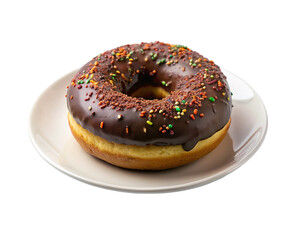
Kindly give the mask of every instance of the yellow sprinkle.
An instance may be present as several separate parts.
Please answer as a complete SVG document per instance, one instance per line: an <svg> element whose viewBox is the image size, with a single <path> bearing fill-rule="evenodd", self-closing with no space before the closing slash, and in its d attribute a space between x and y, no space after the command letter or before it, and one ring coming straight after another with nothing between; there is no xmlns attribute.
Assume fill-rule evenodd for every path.
<svg viewBox="0 0 300 240"><path fill-rule="evenodd" d="M108 81L112 84L110 85L114 85L112 80Z"/></svg>
<svg viewBox="0 0 300 240"><path fill-rule="evenodd" d="M163 111L164 110L159 110L159 113L162 113Z"/></svg>
<svg viewBox="0 0 300 240"><path fill-rule="evenodd" d="M221 94L223 95L224 97L226 93L225 92Z"/></svg>
<svg viewBox="0 0 300 240"><path fill-rule="evenodd" d="M91 74L90 78L92 79L94 76L94 74Z"/></svg>
<svg viewBox="0 0 300 240"><path fill-rule="evenodd" d="M148 60L148 58L145 58L146 63Z"/></svg>
<svg viewBox="0 0 300 240"><path fill-rule="evenodd" d="M91 83L95 83L95 81L94 80L90 80Z"/></svg>
<svg viewBox="0 0 300 240"><path fill-rule="evenodd" d="M185 113L185 112L188 110L184 109L181 111Z"/></svg>
<svg viewBox="0 0 300 240"><path fill-rule="evenodd" d="M117 69L116 73L120 74L120 71L118 70Z"/></svg>
<svg viewBox="0 0 300 240"><path fill-rule="evenodd" d="M130 57L129 61L133 61L132 57L131 59Z"/></svg>

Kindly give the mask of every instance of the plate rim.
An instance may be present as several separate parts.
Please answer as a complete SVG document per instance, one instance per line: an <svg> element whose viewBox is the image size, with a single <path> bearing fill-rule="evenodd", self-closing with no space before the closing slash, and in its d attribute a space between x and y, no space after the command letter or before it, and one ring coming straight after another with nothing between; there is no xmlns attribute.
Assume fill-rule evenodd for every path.
<svg viewBox="0 0 300 240"><path fill-rule="evenodd" d="M264 128L265 130L258 141L251 151L246 154L242 159L242 160L223 169L214 174L201 179L189 182L182 184L178 184L170 186L152 187L145 188L137 187L123 186L101 182L96 181L92 179L85 178L74 172L73 172L57 163L47 156L39 146L35 139L33 135L33 128L32 123L35 110L40 98L45 94L45 92L51 88L67 76L77 72L78 68L64 75L52 83L46 88L44 89L34 102L33 106L31 108L30 113L28 119L28 131L29 137L34 147L40 156L49 164L61 172L75 179L93 186L113 190L124 192L141 193L164 193L168 192L181 191L190 189L200 187L220 179L226 176L234 171L240 167L248 161L257 151L263 143L267 133L268 129L268 116L266 108L259 94L244 80L240 77L228 70L222 68L222 71L227 72L234 76L240 80L250 88L255 94L262 105L264 113L266 119ZM127 169L123 170L131 171Z"/></svg>

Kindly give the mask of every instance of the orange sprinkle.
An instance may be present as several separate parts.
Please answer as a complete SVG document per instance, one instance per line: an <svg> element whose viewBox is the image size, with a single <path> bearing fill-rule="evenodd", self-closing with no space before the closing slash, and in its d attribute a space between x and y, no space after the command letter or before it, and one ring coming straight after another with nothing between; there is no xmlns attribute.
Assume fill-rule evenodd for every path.
<svg viewBox="0 0 300 240"><path fill-rule="evenodd" d="M182 71L185 71L185 67L184 68L183 66Z"/></svg>
<svg viewBox="0 0 300 240"><path fill-rule="evenodd" d="M194 109L193 114L196 115L197 115L198 111L197 109Z"/></svg>
<svg viewBox="0 0 300 240"><path fill-rule="evenodd" d="M205 115L202 113L198 116L203 117Z"/></svg>
<svg viewBox="0 0 300 240"><path fill-rule="evenodd" d="M195 118L193 114L190 115L190 116L192 120L195 120Z"/></svg>
<svg viewBox="0 0 300 240"><path fill-rule="evenodd" d="M95 66L98 66L99 64L96 60L94 63Z"/></svg>
<svg viewBox="0 0 300 240"><path fill-rule="evenodd" d="M122 72L121 76L125 81L126 79L126 78L124 74Z"/></svg>
<svg viewBox="0 0 300 240"><path fill-rule="evenodd" d="M73 95L71 95L70 97L71 101L73 99Z"/></svg>
<svg viewBox="0 0 300 240"><path fill-rule="evenodd" d="M100 128L103 128L104 126L104 122L101 122L100 124Z"/></svg>
<svg viewBox="0 0 300 240"><path fill-rule="evenodd" d="M130 128L126 127L126 133L129 134L129 129Z"/></svg>

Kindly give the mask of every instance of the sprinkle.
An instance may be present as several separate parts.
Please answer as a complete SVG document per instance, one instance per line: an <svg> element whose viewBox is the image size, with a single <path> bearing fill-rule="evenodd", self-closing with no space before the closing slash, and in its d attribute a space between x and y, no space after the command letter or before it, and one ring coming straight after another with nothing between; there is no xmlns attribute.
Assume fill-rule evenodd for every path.
<svg viewBox="0 0 300 240"><path fill-rule="evenodd" d="M70 97L71 100L74 98L72 94Z"/></svg>
<svg viewBox="0 0 300 240"><path fill-rule="evenodd" d="M147 131L146 127L143 127L143 132L146 133Z"/></svg>
<svg viewBox="0 0 300 240"><path fill-rule="evenodd" d="M209 99L212 103L213 101L214 103L215 99L214 97L210 97Z"/></svg>
<svg viewBox="0 0 300 240"><path fill-rule="evenodd" d="M174 126L171 124L169 124L168 127L171 128Z"/></svg>
<svg viewBox="0 0 300 240"><path fill-rule="evenodd" d="M233 95L232 91L231 93L231 97Z"/></svg>
<svg viewBox="0 0 300 240"><path fill-rule="evenodd" d="M129 134L129 129L127 125L126 128L126 134Z"/></svg>
<svg viewBox="0 0 300 240"><path fill-rule="evenodd" d="M210 75L210 78L214 78L214 75Z"/></svg>
<svg viewBox="0 0 300 240"><path fill-rule="evenodd" d="M164 87L166 84L166 82L165 81L161 81L161 83Z"/></svg>
<svg viewBox="0 0 300 240"><path fill-rule="evenodd" d="M197 109L194 109L193 114L196 115L197 115L198 111Z"/></svg>
<svg viewBox="0 0 300 240"><path fill-rule="evenodd" d="M184 68L183 66L182 71L185 71L185 67Z"/></svg>
<svg viewBox="0 0 300 240"><path fill-rule="evenodd" d="M90 106L87 108L90 110L92 110L92 107Z"/></svg>
<svg viewBox="0 0 300 240"><path fill-rule="evenodd" d="M149 113L153 113L154 111L152 108L149 112Z"/></svg>
<svg viewBox="0 0 300 240"><path fill-rule="evenodd" d="M158 61L157 62L158 65L166 62L166 59L162 59Z"/></svg>
<svg viewBox="0 0 300 240"><path fill-rule="evenodd" d="M204 115L202 112L199 116L202 118Z"/></svg>
<svg viewBox="0 0 300 240"><path fill-rule="evenodd" d="M164 110L159 110L159 113L162 113L163 111Z"/></svg>
<svg viewBox="0 0 300 240"><path fill-rule="evenodd" d="M191 114L190 117L192 120L195 120L195 118L193 114Z"/></svg>
<svg viewBox="0 0 300 240"><path fill-rule="evenodd" d="M87 84L91 81L90 80L91 79L86 80L86 84Z"/></svg>
<svg viewBox="0 0 300 240"><path fill-rule="evenodd" d="M177 106L176 105L175 109L178 113L179 112L181 111L179 107Z"/></svg>
<svg viewBox="0 0 300 240"><path fill-rule="evenodd" d="M122 115L120 114L117 116L118 120L121 120L122 119Z"/></svg>
<svg viewBox="0 0 300 240"><path fill-rule="evenodd" d="M152 125L154 124L150 121L148 120L147 119L146 123L151 126Z"/></svg>
<svg viewBox="0 0 300 240"><path fill-rule="evenodd" d="M184 104L187 102L184 100L180 101Z"/></svg>
<svg viewBox="0 0 300 240"><path fill-rule="evenodd" d="M104 126L104 122L101 122L100 124L100 128L103 128Z"/></svg>

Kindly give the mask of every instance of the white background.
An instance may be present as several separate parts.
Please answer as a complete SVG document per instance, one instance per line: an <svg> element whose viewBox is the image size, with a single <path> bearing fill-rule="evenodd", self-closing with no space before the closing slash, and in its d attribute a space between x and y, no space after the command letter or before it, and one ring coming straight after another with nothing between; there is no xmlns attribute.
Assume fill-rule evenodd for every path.
<svg viewBox="0 0 300 240"><path fill-rule="evenodd" d="M299 186L300 180L299 133L299 97L300 85L299 72L300 40L299 29L300 16L297 1L161 1L62 1L0 1L1 42L0 47L1 114L0 149L0 239L193 239L300 239L300 207ZM260 149L246 164L226 177L203 187L174 193L154 194L138 194L118 192L94 187L71 178L56 170L43 160L32 146L28 134L28 120L31 107L41 92L57 79L82 65L99 53L124 44L155 40L186 45L213 60L220 66L233 72L247 81L260 95L266 106L269 118L269 128L265 141Z"/></svg>

